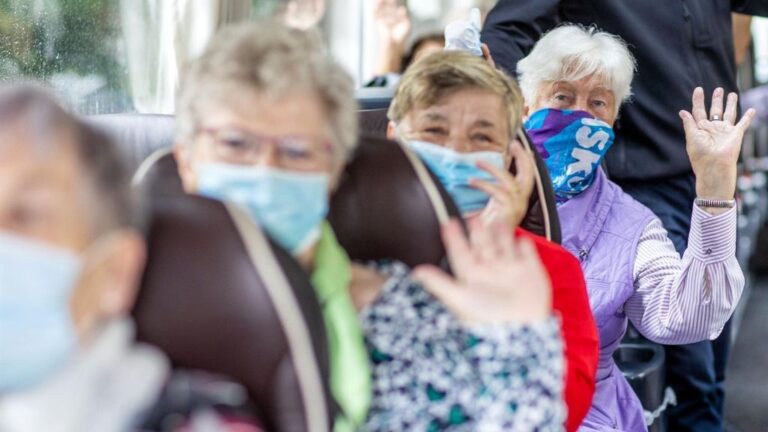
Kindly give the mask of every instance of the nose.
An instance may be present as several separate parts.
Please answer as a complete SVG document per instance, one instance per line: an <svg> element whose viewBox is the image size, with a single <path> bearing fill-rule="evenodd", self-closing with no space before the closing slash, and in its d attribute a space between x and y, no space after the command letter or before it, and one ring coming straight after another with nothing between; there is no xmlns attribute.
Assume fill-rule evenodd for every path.
<svg viewBox="0 0 768 432"><path fill-rule="evenodd" d="M472 147L472 143L470 138L464 134L452 133L446 141L445 146L446 147L453 150L457 152L464 153L473 151Z"/></svg>
<svg viewBox="0 0 768 432"><path fill-rule="evenodd" d="M268 144L270 145L263 145L262 147L256 156L253 165L255 166L273 168L280 168L280 163L278 151L277 147L274 145Z"/></svg>
<svg viewBox="0 0 768 432"><path fill-rule="evenodd" d="M587 98L577 98L576 102L572 108L574 110L590 112L591 113L590 107Z"/></svg>

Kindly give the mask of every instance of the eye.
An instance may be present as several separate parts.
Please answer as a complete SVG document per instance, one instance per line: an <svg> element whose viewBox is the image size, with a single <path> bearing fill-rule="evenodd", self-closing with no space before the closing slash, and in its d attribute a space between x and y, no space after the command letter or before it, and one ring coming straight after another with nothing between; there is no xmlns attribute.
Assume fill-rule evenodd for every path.
<svg viewBox="0 0 768 432"><path fill-rule="evenodd" d="M557 93L554 95L554 99L559 102L567 102L570 100L570 96L566 94L561 93Z"/></svg>
<svg viewBox="0 0 768 432"><path fill-rule="evenodd" d="M425 129L424 128L424 132L428 134L435 135L446 135L447 131L443 128L439 127L429 127Z"/></svg>
<svg viewBox="0 0 768 432"><path fill-rule="evenodd" d="M223 132L218 135L215 140L217 145L223 150L230 152L239 152L248 150L250 146L245 136L241 134L233 132Z"/></svg>
<svg viewBox="0 0 768 432"><path fill-rule="evenodd" d="M592 102L593 106L594 106L598 108L603 108L607 106L607 104L605 101L599 100L593 100Z"/></svg>
<svg viewBox="0 0 768 432"><path fill-rule="evenodd" d="M292 160L304 160L311 159L313 155L313 152L308 144L299 141L289 140L283 140L278 145L278 147L281 157Z"/></svg>
<svg viewBox="0 0 768 432"><path fill-rule="evenodd" d="M493 138L488 135L479 133L477 134L472 135L472 140L484 143L490 143L494 141Z"/></svg>

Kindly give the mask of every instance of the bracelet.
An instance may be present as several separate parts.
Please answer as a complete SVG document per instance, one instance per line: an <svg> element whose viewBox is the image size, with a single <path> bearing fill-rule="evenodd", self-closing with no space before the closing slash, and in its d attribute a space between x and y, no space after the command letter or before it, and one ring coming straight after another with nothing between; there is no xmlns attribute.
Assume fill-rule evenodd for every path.
<svg viewBox="0 0 768 432"><path fill-rule="evenodd" d="M736 199L724 200L719 199L715 199L695 198L695 204L700 207L705 208L731 208L735 207L736 203Z"/></svg>

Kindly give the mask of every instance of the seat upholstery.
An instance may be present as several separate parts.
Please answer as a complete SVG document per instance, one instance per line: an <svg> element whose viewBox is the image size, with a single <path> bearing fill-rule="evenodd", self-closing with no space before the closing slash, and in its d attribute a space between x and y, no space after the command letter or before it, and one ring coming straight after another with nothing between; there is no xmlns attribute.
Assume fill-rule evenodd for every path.
<svg viewBox="0 0 768 432"><path fill-rule="evenodd" d="M361 134L371 136L386 137L387 128L389 121L387 114L388 109L385 108L381 109L377 109L363 110L359 111L359 126Z"/></svg>
<svg viewBox="0 0 768 432"><path fill-rule="evenodd" d="M148 196L150 214L148 232L148 261L134 313L139 339L157 346L169 356L175 367L201 370L227 376L244 385L260 419L269 431L328 431L337 407L331 401L328 383L328 355L321 310L305 273L292 258L265 239L244 213L215 201L185 194L178 188L159 185L176 176L172 155L166 155L144 174L143 186Z"/></svg>
<svg viewBox="0 0 768 432"><path fill-rule="evenodd" d="M364 137L346 168L331 201L329 219L341 244L353 259L361 261L396 259L410 266L428 263L438 265L444 262L445 252L440 235L440 224L452 217L461 220L459 212L441 185L421 162L415 154L396 143L379 137Z"/></svg>
<svg viewBox="0 0 768 432"><path fill-rule="evenodd" d="M167 115L130 114L118 114L98 115L86 117L85 121L108 135L112 140L118 144L125 156L130 168L135 169L146 159L158 150L172 147L174 142L175 120L173 116Z"/></svg>

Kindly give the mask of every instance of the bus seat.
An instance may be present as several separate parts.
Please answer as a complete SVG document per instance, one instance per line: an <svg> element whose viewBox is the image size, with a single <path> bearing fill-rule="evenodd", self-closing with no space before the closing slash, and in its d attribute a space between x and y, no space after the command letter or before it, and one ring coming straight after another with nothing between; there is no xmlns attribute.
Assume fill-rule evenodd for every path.
<svg viewBox="0 0 768 432"><path fill-rule="evenodd" d="M662 346L649 341L636 339L629 341L625 339L614 353L614 358L619 368L640 400L644 409L649 432L664 432L666 428L666 412L669 404L675 405L676 401L675 395L669 388L665 389L665 352Z"/></svg>
<svg viewBox="0 0 768 432"><path fill-rule="evenodd" d="M356 99L360 108L364 110L379 109L388 109L394 95L394 88L361 87L356 90Z"/></svg>
<svg viewBox="0 0 768 432"><path fill-rule="evenodd" d="M452 217L461 220L460 213L445 190L414 153L396 143L381 137L363 137L355 153L343 172L340 183L331 200L329 218L340 243L354 260L365 261L385 259L396 259L410 266L428 263L437 265L444 264L445 251L440 236L440 224Z"/></svg>
<svg viewBox="0 0 768 432"><path fill-rule="evenodd" d="M384 137L386 137L387 128L389 121L386 108L363 110L358 111L359 119L359 126L361 135Z"/></svg>
<svg viewBox="0 0 768 432"><path fill-rule="evenodd" d="M562 237L553 186L546 166L543 160L531 145L530 139L522 128L518 133L518 139L529 152L533 155L535 164L534 168L534 189L529 201L528 211L521 224L521 228L546 238L555 243L560 244ZM517 172L514 164L510 167L510 171L513 175Z"/></svg>
<svg viewBox="0 0 768 432"><path fill-rule="evenodd" d="M116 114L98 115L86 117L85 121L96 128L106 133L122 150L131 169L136 169L146 159L158 150L172 147L174 142L175 120L173 116L168 115L132 114Z"/></svg>
<svg viewBox="0 0 768 432"><path fill-rule="evenodd" d="M291 257L268 241L244 212L198 196L161 192L153 197L149 186L148 260L134 312L139 339L158 347L168 355L175 367L200 370L230 377L244 386L259 418L269 431L328 431L337 408L329 396L328 379L328 355L321 310L305 273ZM167 162L173 157L167 154L162 161ZM161 175L151 181L162 181Z"/></svg>

